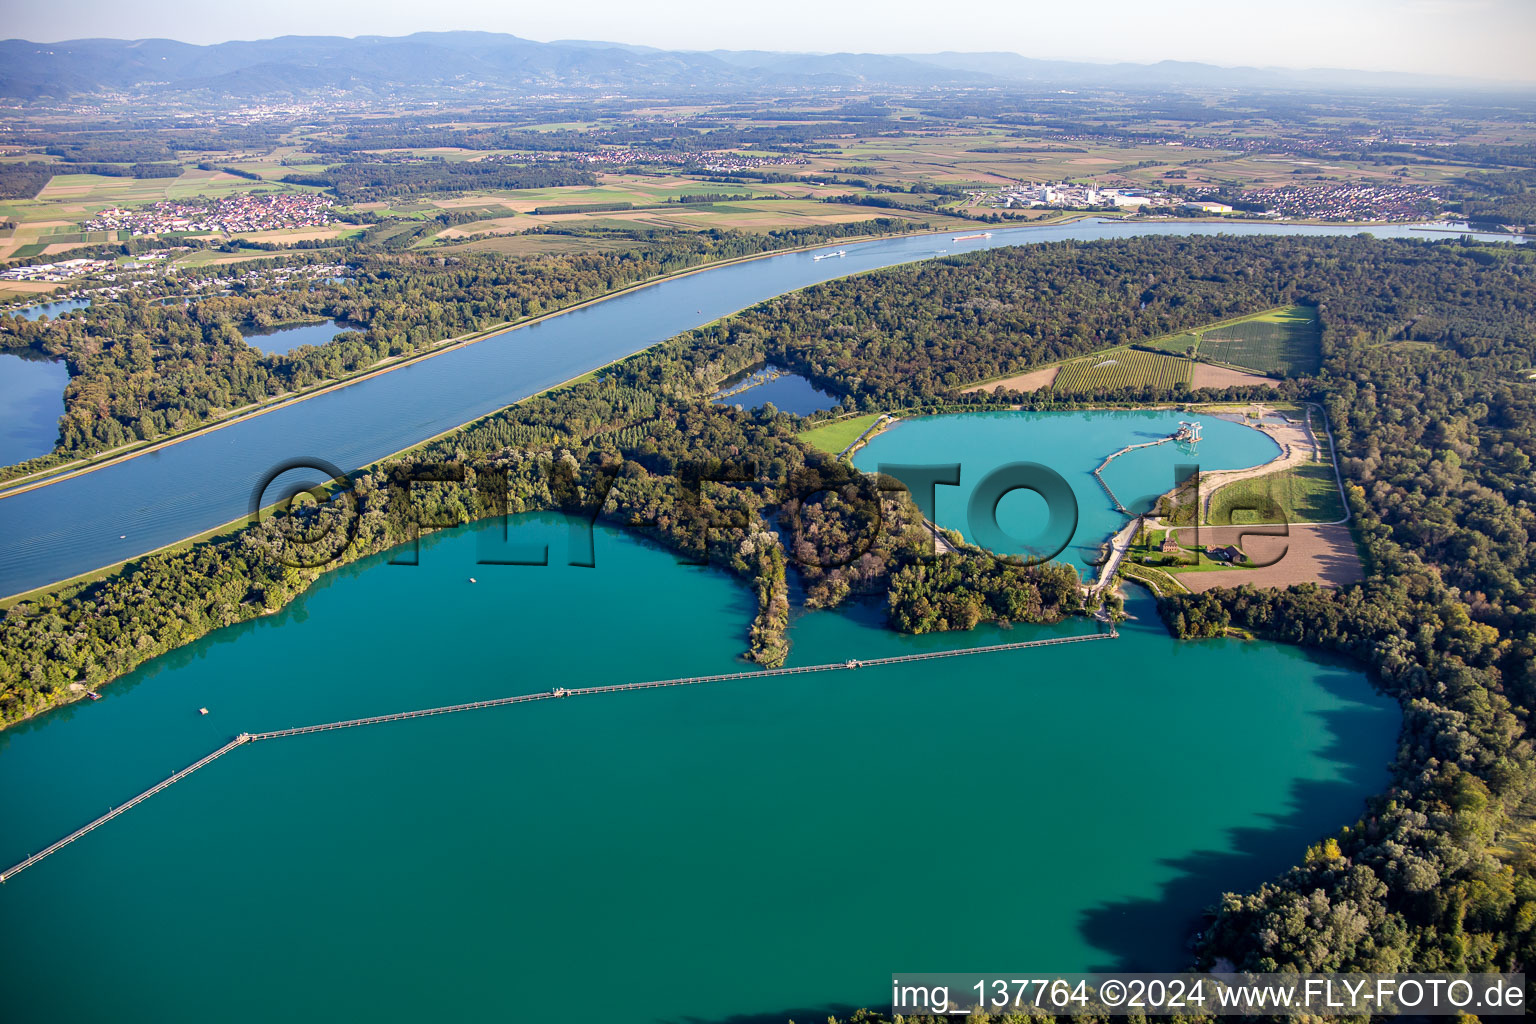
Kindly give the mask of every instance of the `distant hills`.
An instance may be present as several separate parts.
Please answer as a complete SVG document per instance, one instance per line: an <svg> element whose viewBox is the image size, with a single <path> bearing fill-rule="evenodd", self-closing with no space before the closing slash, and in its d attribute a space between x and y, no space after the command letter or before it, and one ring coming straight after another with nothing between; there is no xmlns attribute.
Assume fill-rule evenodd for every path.
<svg viewBox="0 0 1536 1024"><path fill-rule="evenodd" d="M701 96L792 89L878 88L1033 87L1156 89L1174 87L1238 88L1428 88L1477 85L1470 81L1393 73L1237 68L1187 62L1101 64L1030 59L1013 53L817 54L758 51L677 51L580 40L543 43L494 32L437 32L398 37L364 36L354 38L294 36L202 46L161 39L133 40L85 39L54 43L0 41L0 98L29 101L109 94L149 97L168 95L215 100L280 101L342 96L370 99L421 97L422 93L485 96L612 90L661 96Z"/></svg>

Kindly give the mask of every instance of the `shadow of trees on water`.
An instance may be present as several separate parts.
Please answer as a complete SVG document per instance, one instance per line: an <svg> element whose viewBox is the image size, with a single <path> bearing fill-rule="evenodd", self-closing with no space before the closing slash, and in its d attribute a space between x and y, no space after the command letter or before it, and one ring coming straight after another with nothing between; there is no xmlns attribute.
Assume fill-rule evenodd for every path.
<svg viewBox="0 0 1536 1024"><path fill-rule="evenodd" d="M1399 711L1360 703L1364 681L1341 668L1322 674L1317 683L1349 705L1317 713L1331 736L1328 745L1317 754L1340 768L1331 780L1296 780L1289 789L1288 812L1266 816L1269 825L1231 830L1229 850L1196 852L1164 863L1175 875L1154 897L1107 903L1084 912L1080 933L1092 945L1108 954L1106 960L1083 968L1088 971L1175 970L1188 965L1191 941L1207 910L1218 905L1223 892L1251 890L1303 860L1306 848L1357 820L1365 810L1365 800L1386 787L1401 721ZM1149 962L1149 937L1166 936L1168 949L1175 952L1174 961ZM1169 814L1199 813L1170 801ZM1395 727L1387 732L1383 718L1390 714Z"/></svg>

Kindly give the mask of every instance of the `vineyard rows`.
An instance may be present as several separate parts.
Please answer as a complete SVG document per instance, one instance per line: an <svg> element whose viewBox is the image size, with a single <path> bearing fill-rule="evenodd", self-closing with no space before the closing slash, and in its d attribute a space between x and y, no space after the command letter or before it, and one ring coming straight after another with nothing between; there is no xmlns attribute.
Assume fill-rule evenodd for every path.
<svg viewBox="0 0 1536 1024"><path fill-rule="evenodd" d="M1127 348L1123 348L1063 363L1052 385L1053 391L1080 393L1149 386L1170 389L1180 383L1189 383L1192 365L1188 359L1163 355Z"/></svg>

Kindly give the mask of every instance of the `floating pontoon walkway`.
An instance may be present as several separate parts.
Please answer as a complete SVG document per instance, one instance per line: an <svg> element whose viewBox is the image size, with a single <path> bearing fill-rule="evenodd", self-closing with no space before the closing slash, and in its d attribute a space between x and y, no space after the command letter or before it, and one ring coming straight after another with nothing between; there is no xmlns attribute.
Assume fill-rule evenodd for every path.
<svg viewBox="0 0 1536 1024"><path fill-rule="evenodd" d="M575 688L564 688L481 701L255 733L242 733L223 746L54 843L0 873L0 884L220 757L248 743L405 720L545 700L692 685L874 667L1117 638L1118 632L1112 621L1106 632L984 646L797 667L779 668Z"/></svg>
<svg viewBox="0 0 1536 1024"><path fill-rule="evenodd" d="M177 772L123 804L113 808L107 813L13 866L0 873L0 883L51 855L71 843L234 749L250 741L252 737L248 734L242 733L225 745Z"/></svg>
<svg viewBox="0 0 1536 1024"><path fill-rule="evenodd" d="M1179 430L1168 436L1154 441L1128 445L1106 457L1093 472L1093 474L1107 494L1116 510L1128 516L1135 515L1122 504L1101 474L1115 459L1135 450L1152 447L1171 442L1197 443L1201 438L1201 423L1180 421Z"/></svg>

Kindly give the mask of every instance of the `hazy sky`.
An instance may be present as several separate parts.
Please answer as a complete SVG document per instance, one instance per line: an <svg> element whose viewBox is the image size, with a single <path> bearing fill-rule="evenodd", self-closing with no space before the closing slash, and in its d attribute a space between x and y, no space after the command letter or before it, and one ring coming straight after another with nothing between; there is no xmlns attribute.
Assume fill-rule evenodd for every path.
<svg viewBox="0 0 1536 1024"><path fill-rule="evenodd" d="M251 5L203 0L49 0L43 3L6 3L0 34L46 42L85 37L162 37L202 43L286 35L399 35L419 31L466 29L506 32L532 39L597 39L683 49L715 48L885 52L1007 50L1034 57L1097 60L1197 60L1226 65L1383 69L1536 80L1536 0L1088 0L982 0L950 5L904 0L850 4L827 0L771 0L765 4L722 0L596 0L532 3L527 0L265 0Z"/></svg>

